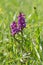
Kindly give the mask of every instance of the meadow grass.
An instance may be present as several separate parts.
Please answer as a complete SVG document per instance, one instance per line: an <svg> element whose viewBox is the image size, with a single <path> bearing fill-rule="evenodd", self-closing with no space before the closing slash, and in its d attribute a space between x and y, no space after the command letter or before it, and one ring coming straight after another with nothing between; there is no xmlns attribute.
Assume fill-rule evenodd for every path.
<svg viewBox="0 0 43 65"><path fill-rule="evenodd" d="M4 1L0 0L0 65L43 65L43 0L2 0ZM22 44L18 42L16 41L18 40L14 40L14 39L11 35L10 29L10 25L15 19L17 22L17 17L19 13L19 12L23 12L25 14L26 22L26 28L24 30L24 36L25 42L22 43ZM19 35L15 37L21 39L21 36Z"/></svg>

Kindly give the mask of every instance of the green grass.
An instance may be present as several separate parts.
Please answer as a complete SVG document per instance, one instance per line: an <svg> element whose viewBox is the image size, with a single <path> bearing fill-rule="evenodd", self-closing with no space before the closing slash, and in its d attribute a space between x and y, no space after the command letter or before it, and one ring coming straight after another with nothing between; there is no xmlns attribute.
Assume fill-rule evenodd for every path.
<svg viewBox="0 0 43 65"><path fill-rule="evenodd" d="M0 65L43 65L43 0L2 0L4 1L0 0ZM13 38L11 35L10 31L10 27L11 21L12 23L14 19L15 20L17 21L17 18L16 18L19 12L23 12L26 16L26 22L27 20L26 24L27 26L24 30L24 36L26 40L24 41L26 42L22 42L25 44L21 44L19 43L15 40ZM35 12L34 8L35 6L37 10ZM21 37L20 36L17 36L17 39L19 37L20 40ZM23 50L22 48L23 46Z"/></svg>

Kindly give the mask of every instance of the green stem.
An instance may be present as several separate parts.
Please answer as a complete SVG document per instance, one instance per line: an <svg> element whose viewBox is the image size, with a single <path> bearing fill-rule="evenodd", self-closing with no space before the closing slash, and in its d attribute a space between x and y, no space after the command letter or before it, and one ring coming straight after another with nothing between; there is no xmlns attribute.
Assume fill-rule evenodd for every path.
<svg viewBox="0 0 43 65"><path fill-rule="evenodd" d="M23 30L21 31L22 39L22 45L23 43Z"/></svg>
<svg viewBox="0 0 43 65"><path fill-rule="evenodd" d="M23 28L21 32L22 37L22 41L21 46L23 51L23 40L24 42L23 37Z"/></svg>

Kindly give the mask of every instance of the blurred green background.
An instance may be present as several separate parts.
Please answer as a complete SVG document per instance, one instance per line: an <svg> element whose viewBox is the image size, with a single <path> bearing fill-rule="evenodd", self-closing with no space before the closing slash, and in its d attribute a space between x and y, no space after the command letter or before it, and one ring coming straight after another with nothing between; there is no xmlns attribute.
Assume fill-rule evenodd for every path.
<svg viewBox="0 0 43 65"><path fill-rule="evenodd" d="M0 0L0 65L43 65L43 0ZM29 52L30 54L31 52L29 59L28 60L26 59L28 61L25 61L24 57L23 60L20 61L21 58L23 54L21 54L23 53L19 51L22 51L18 49L18 46L14 45L17 43L15 42L14 41L11 36L10 31L10 23L14 20L18 20L16 18L19 12L23 12L25 14L27 23L27 30L26 28L25 33L28 37L29 36L28 34L32 33L31 34L31 38L34 39L35 39L36 45L35 50L34 52L34 48L32 44L31 45L31 40L28 42L27 42L26 46L23 47L26 47L26 52L25 53ZM34 7L36 7L36 11L35 13ZM21 63L22 61L25 62L27 63ZM40 39L37 38L40 37L41 38L41 42ZM13 45L13 50L12 47L12 43ZM29 47L28 45L29 42ZM27 40L28 38L27 36ZM37 51L38 49L38 53ZM14 51L14 55L13 53ZM38 59L37 57L38 55ZM39 57L40 55L40 59ZM23 52L24 54L24 51Z"/></svg>

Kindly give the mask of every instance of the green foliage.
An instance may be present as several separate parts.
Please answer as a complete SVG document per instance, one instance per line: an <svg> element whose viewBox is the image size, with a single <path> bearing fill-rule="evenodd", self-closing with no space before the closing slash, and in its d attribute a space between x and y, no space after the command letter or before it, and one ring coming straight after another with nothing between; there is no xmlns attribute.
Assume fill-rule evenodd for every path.
<svg viewBox="0 0 43 65"><path fill-rule="evenodd" d="M41 0L2 0L4 1L0 0L0 65L43 65L43 1ZM17 35L16 36L17 39L14 40L15 39L11 36L10 29L10 24L13 20L14 19L15 20L19 12L24 12L26 16L25 15L26 19L26 25L27 25L25 29L24 28L23 39L23 43L21 43L21 41L16 40L18 39L21 40L22 35L21 37L20 33Z"/></svg>

